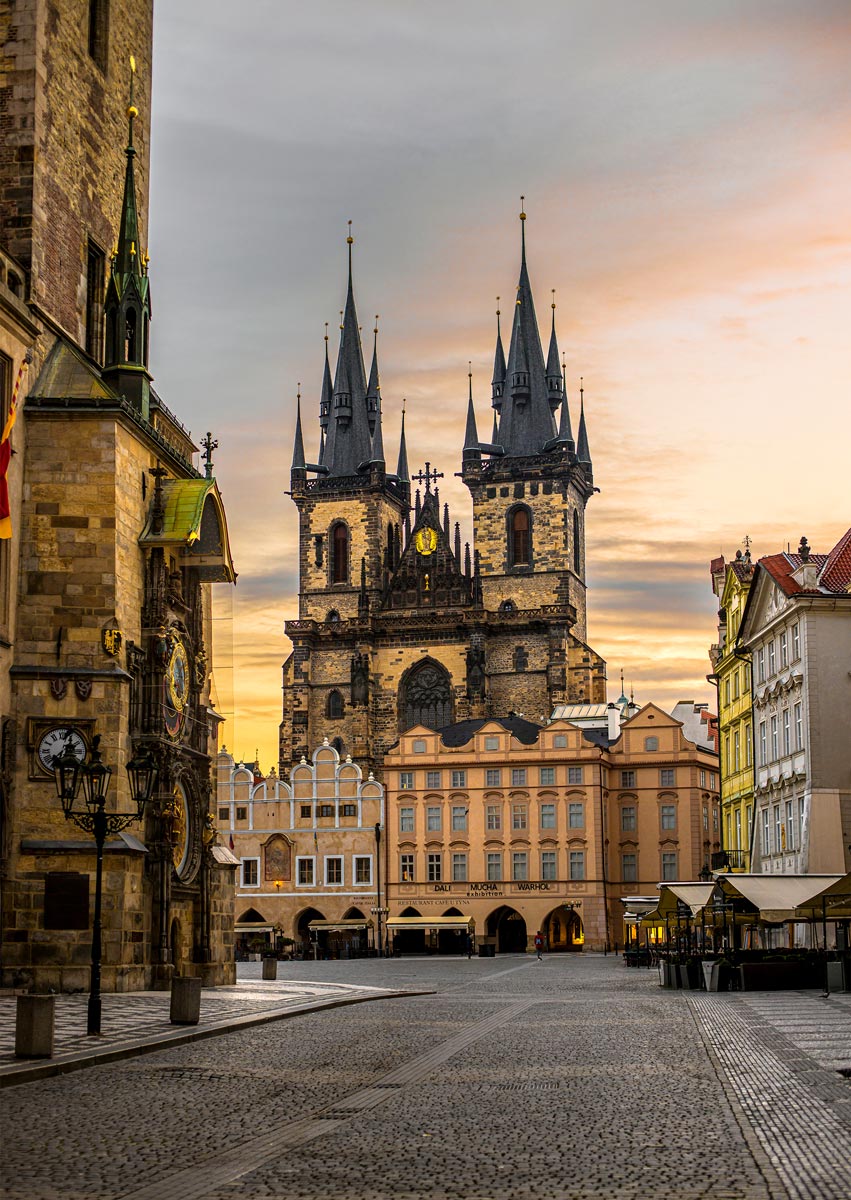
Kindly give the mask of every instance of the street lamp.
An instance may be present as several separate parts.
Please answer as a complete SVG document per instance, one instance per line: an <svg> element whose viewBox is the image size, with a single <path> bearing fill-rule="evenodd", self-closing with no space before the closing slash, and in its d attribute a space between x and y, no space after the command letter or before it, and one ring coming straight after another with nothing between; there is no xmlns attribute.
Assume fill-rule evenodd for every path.
<svg viewBox="0 0 851 1200"><path fill-rule="evenodd" d="M148 750L139 751L126 767L136 811L132 813L106 813L105 804L113 769L102 761L99 749L100 735L94 735L88 761L80 764L68 739L62 753L53 759L54 780L65 818L95 837L96 849L96 885L92 940L90 989L87 1018L87 1034L96 1035L101 1033L101 1000L100 989L102 946L102 876L104 843L107 835L121 832L136 820L141 820L156 785L158 767ZM84 807L76 808L82 786Z"/></svg>

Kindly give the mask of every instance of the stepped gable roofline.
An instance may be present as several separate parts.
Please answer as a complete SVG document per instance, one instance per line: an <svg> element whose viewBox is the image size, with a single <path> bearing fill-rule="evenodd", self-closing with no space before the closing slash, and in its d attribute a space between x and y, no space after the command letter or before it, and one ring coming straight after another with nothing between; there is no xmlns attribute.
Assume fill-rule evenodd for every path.
<svg viewBox="0 0 851 1200"><path fill-rule="evenodd" d="M496 733L500 728L508 732L518 741L525 745L536 745L543 726L529 721L515 714L510 714L504 718L494 718L470 719L441 728L438 732L444 745L452 747L460 747L469 742L475 734L492 727Z"/></svg>

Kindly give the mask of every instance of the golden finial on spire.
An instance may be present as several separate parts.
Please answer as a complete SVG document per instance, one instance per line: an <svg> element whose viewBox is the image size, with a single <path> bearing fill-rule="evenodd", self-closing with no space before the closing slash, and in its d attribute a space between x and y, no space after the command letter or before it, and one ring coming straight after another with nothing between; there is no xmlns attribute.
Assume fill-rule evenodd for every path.
<svg viewBox="0 0 851 1200"><path fill-rule="evenodd" d="M324 339L327 344L328 341L328 333L329 323L325 321L325 332Z"/></svg>
<svg viewBox="0 0 851 1200"><path fill-rule="evenodd" d="M301 398L300 387L300 380L297 384L297 400L299 403Z"/></svg>
<svg viewBox="0 0 851 1200"><path fill-rule="evenodd" d="M472 365L471 360L468 360L468 377L471 381L472 375Z"/></svg>
<svg viewBox="0 0 851 1200"><path fill-rule="evenodd" d="M127 111L127 115L131 121L138 115L138 110L134 103L133 87L136 70L136 64L134 55L130 54L129 58L130 72L130 90L129 101Z"/></svg>
<svg viewBox="0 0 851 1200"><path fill-rule="evenodd" d="M521 221L525 221L526 217L525 208L525 196L521 194L521 211L519 215Z"/></svg>
<svg viewBox="0 0 851 1200"><path fill-rule="evenodd" d="M496 298L497 306L496 314L499 318L500 314L500 310L499 306L500 302L500 297L498 294Z"/></svg>
<svg viewBox="0 0 851 1200"><path fill-rule="evenodd" d="M351 231L352 229L352 220L348 220L348 229L347 244L352 245L354 240Z"/></svg>
<svg viewBox="0 0 851 1200"><path fill-rule="evenodd" d="M343 317L344 313L343 310L340 310L340 325L339 327L341 331L342 331L344 327L343 322Z"/></svg>
<svg viewBox="0 0 851 1200"><path fill-rule="evenodd" d="M379 314L375 314L375 321L374 334L376 334L377 336L378 330Z"/></svg>
<svg viewBox="0 0 851 1200"><path fill-rule="evenodd" d="M402 399L402 413L403 417L405 415L406 407L406 399L404 396Z"/></svg>
<svg viewBox="0 0 851 1200"><path fill-rule="evenodd" d="M556 295L555 289L551 289L552 294L553 298L552 304L551 306L554 311L556 308L555 297L555 293Z"/></svg>

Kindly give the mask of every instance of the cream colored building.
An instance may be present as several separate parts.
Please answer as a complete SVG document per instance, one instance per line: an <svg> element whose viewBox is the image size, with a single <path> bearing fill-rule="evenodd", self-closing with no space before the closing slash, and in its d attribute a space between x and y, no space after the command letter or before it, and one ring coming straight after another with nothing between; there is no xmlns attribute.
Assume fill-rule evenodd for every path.
<svg viewBox="0 0 851 1200"><path fill-rule="evenodd" d="M237 884L236 919L236 950L240 957L277 948L303 955L352 956L368 952L378 945L378 916L373 910L383 903L383 881L378 860L384 816L384 789L370 774L366 780L360 767L349 759L344 760L327 742L291 769L288 784L273 771L265 779L256 767L237 764L224 748L217 758L217 803L219 832L240 862Z"/></svg>
<svg viewBox="0 0 851 1200"><path fill-rule="evenodd" d="M696 879L720 844L718 758L709 736L702 745L686 739L682 723L652 703L624 709L624 722L611 729L604 704L600 721L580 727L561 717L542 727L517 717L464 722L437 732L419 726L406 732L385 759L388 800L388 925L400 952L459 951L466 949L466 922L472 921L476 943L492 945L497 952L531 950L536 930L543 931L550 951L601 950L625 942L622 895L654 892L659 880ZM454 918L456 929L447 928L445 920Z"/></svg>

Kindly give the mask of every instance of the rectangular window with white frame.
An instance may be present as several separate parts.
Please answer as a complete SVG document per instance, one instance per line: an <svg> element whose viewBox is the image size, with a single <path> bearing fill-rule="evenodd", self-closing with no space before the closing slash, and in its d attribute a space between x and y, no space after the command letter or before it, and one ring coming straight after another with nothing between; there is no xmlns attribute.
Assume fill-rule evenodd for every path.
<svg viewBox="0 0 851 1200"><path fill-rule="evenodd" d="M795 825L794 802L793 800L786 801L785 810L786 821L785 825L786 831L786 850L793 851L797 849L795 837Z"/></svg>
<svg viewBox="0 0 851 1200"><path fill-rule="evenodd" d="M792 632L792 660L794 661L800 658L800 640L799 625L797 622L792 625L791 634Z"/></svg>
<svg viewBox="0 0 851 1200"><path fill-rule="evenodd" d="M776 761L779 756L778 723L776 715L771 715L770 720L771 757L771 761Z"/></svg>
<svg viewBox="0 0 851 1200"><path fill-rule="evenodd" d="M453 770L451 773L451 786L454 788L462 788L466 787L466 772L465 768L460 770Z"/></svg>
<svg viewBox="0 0 851 1200"><path fill-rule="evenodd" d="M792 749L791 740L791 715L789 709L785 708L782 713L783 745L783 751L784 755L790 754Z"/></svg>
<svg viewBox="0 0 851 1200"><path fill-rule="evenodd" d="M780 667L785 668L788 664L788 640L786 631L782 631L779 636L779 645Z"/></svg>
<svg viewBox="0 0 851 1200"><path fill-rule="evenodd" d="M354 856L354 882L359 885L371 885L373 881L372 864L372 856L364 855Z"/></svg>
<svg viewBox="0 0 851 1200"><path fill-rule="evenodd" d="M411 853L404 853L400 855L400 878L402 882L415 882L415 856Z"/></svg>
<svg viewBox="0 0 851 1200"><path fill-rule="evenodd" d="M497 787L501 786L501 770L498 768L488 768L486 771L486 786L491 787Z"/></svg>
<svg viewBox="0 0 851 1200"><path fill-rule="evenodd" d="M453 852L452 857L452 878L454 882L466 882L468 878L468 857L466 853L460 852Z"/></svg>
<svg viewBox="0 0 851 1200"><path fill-rule="evenodd" d="M296 877L298 886L314 886L315 882L315 858L311 856L309 857L296 857Z"/></svg>
<svg viewBox="0 0 851 1200"><path fill-rule="evenodd" d="M759 724L760 765L763 766L767 764L767 728L766 723L763 719Z"/></svg>
<svg viewBox="0 0 851 1200"><path fill-rule="evenodd" d="M426 829L430 832L437 832L441 830L441 808L438 806L429 806L426 811L427 817Z"/></svg>
<svg viewBox="0 0 851 1200"><path fill-rule="evenodd" d="M776 645L773 638L768 644L768 673L770 679L776 672Z"/></svg>
<svg viewBox="0 0 851 1200"><path fill-rule="evenodd" d="M666 769L660 769L659 778L660 787L673 787L675 784L675 770L670 768Z"/></svg>
<svg viewBox="0 0 851 1200"><path fill-rule="evenodd" d="M512 877L514 881L526 881L528 878L528 857L527 852L512 852Z"/></svg>
<svg viewBox="0 0 851 1200"><path fill-rule="evenodd" d="M802 702L797 702L794 706L795 740L795 746L796 750L802 750L804 744L803 733Z"/></svg>
<svg viewBox="0 0 851 1200"><path fill-rule="evenodd" d="M568 767L568 785L581 785L583 782L583 769L581 766Z"/></svg>
<svg viewBox="0 0 851 1200"><path fill-rule="evenodd" d="M554 881L557 877L557 860L555 851L541 851L541 877L542 881Z"/></svg>
<svg viewBox="0 0 851 1200"><path fill-rule="evenodd" d="M781 808L780 803L773 805L774 817L774 841L776 854L782 852L783 848L782 821Z"/></svg>
<svg viewBox="0 0 851 1200"><path fill-rule="evenodd" d="M576 881L585 879L585 851L570 850L569 855L569 878Z"/></svg>
<svg viewBox="0 0 851 1200"><path fill-rule="evenodd" d="M405 833L413 833L415 829L414 807L401 807L399 811L399 816L400 820L399 824L400 832Z"/></svg>
<svg viewBox="0 0 851 1200"><path fill-rule="evenodd" d="M502 852L488 852L486 856L486 873L488 881L502 881Z"/></svg>
<svg viewBox="0 0 851 1200"><path fill-rule="evenodd" d="M515 830L525 830L528 824L527 807L525 804L514 804L512 807L512 828Z"/></svg>
<svg viewBox="0 0 851 1200"><path fill-rule="evenodd" d="M441 787L441 772L438 770L430 770L426 772L426 787L430 789L437 789Z"/></svg>
<svg viewBox="0 0 851 1200"><path fill-rule="evenodd" d="M569 828L575 829L584 827L584 802L570 802L568 808L569 824Z"/></svg>
<svg viewBox="0 0 851 1200"><path fill-rule="evenodd" d="M677 851L671 852L662 852L661 856L662 878L663 881L670 881L678 879L677 858Z"/></svg>
<svg viewBox="0 0 851 1200"><path fill-rule="evenodd" d="M636 785L636 772L633 770L621 770L621 788L634 788Z"/></svg>
<svg viewBox="0 0 851 1200"><path fill-rule="evenodd" d="M539 770L539 786L551 786L555 784L555 767L541 767Z"/></svg>
<svg viewBox="0 0 851 1200"><path fill-rule="evenodd" d="M259 858L244 858L241 860L242 868L242 888L259 887Z"/></svg>
<svg viewBox="0 0 851 1200"><path fill-rule="evenodd" d="M414 772L405 771L400 772L399 781L400 791L413 790L414 786Z"/></svg>
<svg viewBox="0 0 851 1200"><path fill-rule="evenodd" d="M512 786L526 786L527 778L526 768L513 768L511 773L512 775Z"/></svg>
<svg viewBox="0 0 851 1200"><path fill-rule="evenodd" d="M440 882L442 879L442 855L439 853L429 853L427 856L427 878L428 882Z"/></svg>
<svg viewBox="0 0 851 1200"><path fill-rule="evenodd" d="M622 873L622 878L623 882L637 882L637 856L635 852L624 852L621 857Z"/></svg>
<svg viewBox="0 0 851 1200"><path fill-rule="evenodd" d="M325 882L326 886L337 886L342 885L344 881L343 868L343 858L340 856L330 856L325 858Z"/></svg>
<svg viewBox="0 0 851 1200"><path fill-rule="evenodd" d="M764 856L769 856L771 852L770 811L766 806L761 813L762 820L761 831L761 851Z"/></svg>
<svg viewBox="0 0 851 1200"><path fill-rule="evenodd" d="M760 684L765 681L765 653L764 648L759 648L757 651L757 680Z"/></svg>
<svg viewBox="0 0 851 1200"><path fill-rule="evenodd" d="M636 809L634 805L624 805L621 809L621 830L625 832L636 831Z"/></svg>
<svg viewBox="0 0 851 1200"><path fill-rule="evenodd" d="M493 804L486 805L486 828L491 831L501 829L501 806Z"/></svg>
<svg viewBox="0 0 851 1200"><path fill-rule="evenodd" d="M661 830L672 830L676 829L676 805L661 805L660 813L661 815Z"/></svg>
<svg viewBox="0 0 851 1200"><path fill-rule="evenodd" d="M452 830L457 832L462 831L466 831L467 827L467 815L468 811L466 806L453 806L451 812Z"/></svg>
<svg viewBox="0 0 851 1200"><path fill-rule="evenodd" d="M548 803L540 805L540 829L556 829L556 804Z"/></svg>
<svg viewBox="0 0 851 1200"><path fill-rule="evenodd" d="M742 830L741 809L737 808L735 812L735 849L739 850L743 849L742 842Z"/></svg>

